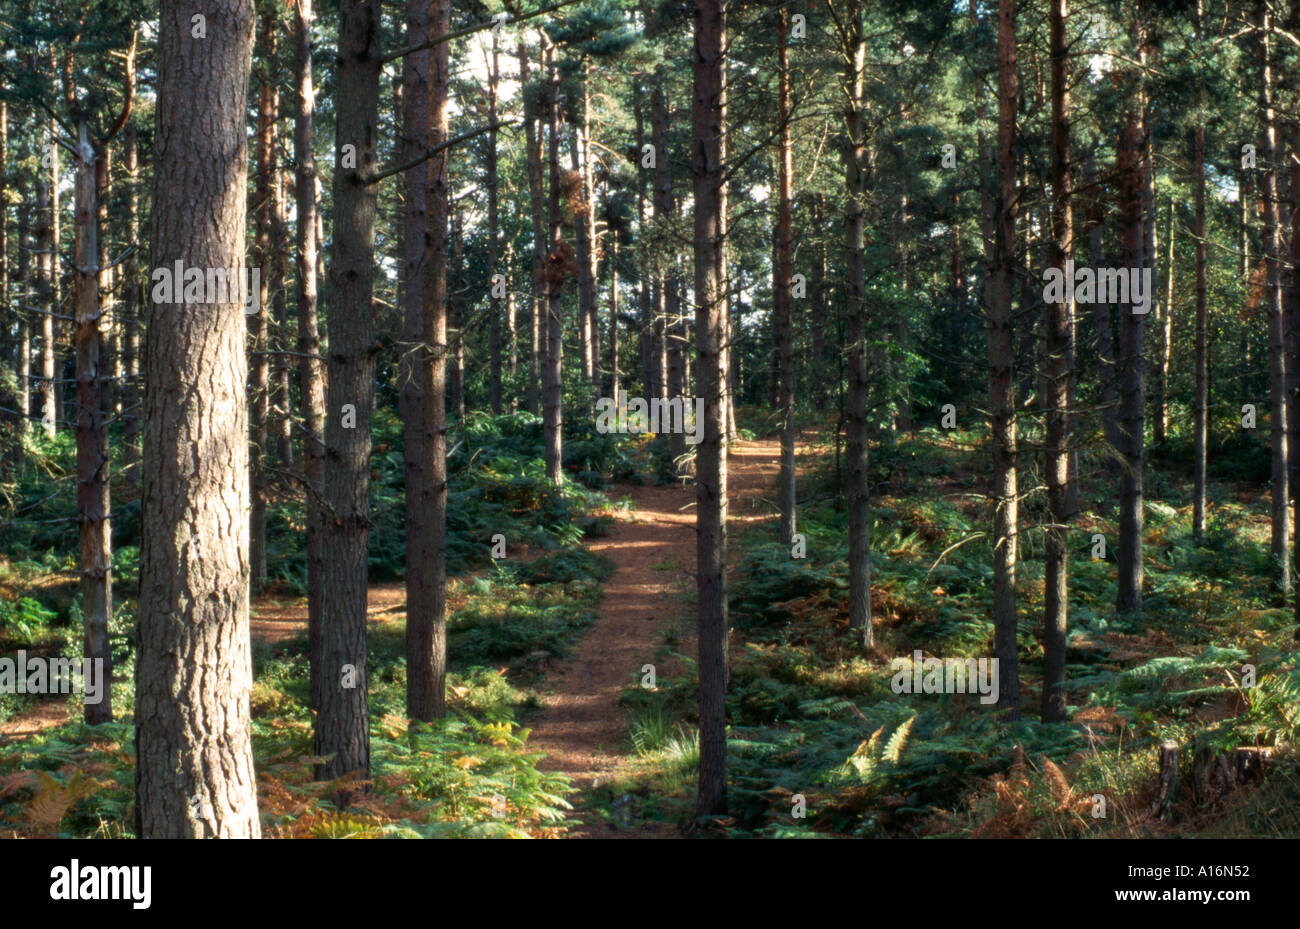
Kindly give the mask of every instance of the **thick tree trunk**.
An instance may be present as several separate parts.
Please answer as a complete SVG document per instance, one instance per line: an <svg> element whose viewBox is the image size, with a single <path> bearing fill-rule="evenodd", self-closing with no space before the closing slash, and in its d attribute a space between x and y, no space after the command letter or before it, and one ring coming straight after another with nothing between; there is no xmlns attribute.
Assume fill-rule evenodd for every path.
<svg viewBox="0 0 1300 929"><path fill-rule="evenodd" d="M1073 420L1068 389L1074 366L1073 325L1074 301L1070 300L1044 304L1044 329L1046 337L1046 474L1051 522L1045 534L1044 679L1042 697L1042 718L1045 723L1065 720L1064 674L1068 609L1068 570L1067 527L1075 513L1071 510L1069 465L1073 431ZM1067 0L1052 0L1050 11L1052 130L1051 144L1052 230L1049 261L1065 275L1073 250L1073 221L1070 188L1070 121L1066 40Z"/></svg>
<svg viewBox="0 0 1300 929"><path fill-rule="evenodd" d="M697 0L695 11L691 164L694 196L694 278L699 389L704 401L703 437L697 448L697 577L699 640L699 702L700 738L697 816L716 816L726 812L726 731L725 708L728 634L726 568L727 474L725 452L722 342L725 330L726 296L719 264L722 245L722 191L725 177L722 160L725 11L720 0Z"/></svg>
<svg viewBox="0 0 1300 929"><path fill-rule="evenodd" d="M846 182L845 225L846 353L848 357L848 386L845 410L850 583L849 626L867 650L874 645L871 598L870 527L868 475L867 366L865 284L865 201L867 190L868 155L865 134L865 79L866 43L859 0L849 0L846 11L847 31L843 56L845 61L844 88L848 101L845 113L847 135L844 152Z"/></svg>
<svg viewBox="0 0 1300 929"><path fill-rule="evenodd" d="M779 407L781 415L781 451L779 489L782 543L790 545L796 532L796 501L794 395L794 341L792 311L792 148L790 130L790 95L788 49L789 13L783 6L779 12L777 29L778 111L778 186L775 277L773 284L773 315L777 338L779 361Z"/></svg>
<svg viewBox="0 0 1300 929"><path fill-rule="evenodd" d="M342 0L339 15L338 47L336 161L333 184L334 232L330 268L329 345L325 439L327 463L323 484L324 511L322 549L325 565L322 589L322 664L319 711L316 720L316 755L330 758L316 770L319 779L332 779L351 772L369 773L369 731L366 623L370 505L371 426L375 390L374 251L377 187L362 180L361 173L375 171L380 64L380 20L378 6L368 0Z"/></svg>
<svg viewBox="0 0 1300 929"><path fill-rule="evenodd" d="M986 283L989 378L989 412L993 443L994 557L993 615L1000 687L998 707L1007 710L1011 718L1019 718L1019 696L1015 578L1018 546L1018 501L1012 296L1014 280L1016 210L1019 196L1015 152L1015 118L1018 94L1018 78L1016 70L1015 0L998 0L998 126L996 163L998 184L995 201L993 238Z"/></svg>
<svg viewBox="0 0 1300 929"><path fill-rule="evenodd" d="M238 293L223 303L154 302L146 336L142 536L135 708L137 835L145 838L260 837L248 704L252 684L248 616L248 499L245 322ZM208 0L203 8L223 25L201 42L191 40L191 4L162 0L158 41L157 121L150 267L244 269L247 145L245 119L254 13L252 0Z"/></svg>

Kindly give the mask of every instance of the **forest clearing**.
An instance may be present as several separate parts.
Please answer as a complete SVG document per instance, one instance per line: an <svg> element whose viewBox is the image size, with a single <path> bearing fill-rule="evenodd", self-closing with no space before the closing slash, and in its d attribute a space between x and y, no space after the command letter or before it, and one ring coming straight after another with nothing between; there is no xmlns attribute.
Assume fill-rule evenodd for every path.
<svg viewBox="0 0 1300 929"><path fill-rule="evenodd" d="M853 839L1300 839L1300 93L1300 0L560 0L335 0L104 0L96 5L0 0L0 838L83 843L81 839L222 838ZM1157 887L1165 864L1123 852L1097 888ZM55 901L81 900L77 859L51 858L37 888ZM1230 870L1199 886L1251 899L1247 873ZM1026 841L1025 868L1047 868Z"/></svg>

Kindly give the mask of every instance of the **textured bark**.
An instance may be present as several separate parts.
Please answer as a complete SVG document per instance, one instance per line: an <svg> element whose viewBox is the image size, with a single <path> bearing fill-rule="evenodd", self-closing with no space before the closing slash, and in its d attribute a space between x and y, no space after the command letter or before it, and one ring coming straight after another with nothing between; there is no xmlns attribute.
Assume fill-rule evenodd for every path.
<svg viewBox="0 0 1300 929"><path fill-rule="evenodd" d="M78 127L75 190L75 303L77 492L79 537L79 562L83 617L83 654L86 659L102 662L104 680L107 684L112 667L108 625L112 613L111 544L109 485L110 459L106 419L107 385L109 379L99 285L99 221L97 169L104 151L92 138L84 121ZM85 703L84 713L87 724L98 724L112 719L110 689L106 686L103 699L97 704Z"/></svg>
<svg viewBox="0 0 1300 929"><path fill-rule="evenodd" d="M1068 388L1074 365L1073 327L1074 301L1043 304L1046 343L1046 475L1051 523L1045 533L1044 678L1042 700L1042 718L1045 723L1065 720L1064 686L1066 638L1068 619L1068 555L1066 530L1075 513L1071 510L1069 469L1073 422ZM1066 40L1067 0L1052 0L1050 19L1052 127L1051 147L1052 235L1049 252L1051 265L1067 273L1067 262L1073 255L1073 221L1070 191L1070 121Z"/></svg>
<svg viewBox="0 0 1300 929"><path fill-rule="evenodd" d="M1144 394L1143 337L1145 315L1134 313L1132 303L1119 305L1119 424L1121 452L1119 536L1117 554L1118 587L1117 611L1122 614L1141 614L1143 580L1143 539ZM1117 143L1116 172L1119 178L1119 217L1122 267L1141 268L1143 263L1143 169L1142 161L1144 128L1141 102L1133 102Z"/></svg>
<svg viewBox="0 0 1300 929"><path fill-rule="evenodd" d="M697 590L698 594L700 747L697 816L722 815L726 810L726 745L725 706L728 634L726 564L727 475L726 471L722 342L725 330L726 296L719 264L722 246L722 191L724 183L722 153L725 13L720 0L697 0L695 11L691 164L694 199L694 274L699 391L704 401L703 437L697 448Z"/></svg>
<svg viewBox="0 0 1300 929"><path fill-rule="evenodd" d="M153 303L146 337L142 538L135 709L137 835L147 838L258 837L260 833L250 735L251 662L248 620L248 500L245 329L243 307L237 296L222 304ZM252 0L207 0L200 6L210 23L206 41L190 39L192 4L163 0L159 23L155 174L151 231L151 267L244 268L247 146L245 118L254 16Z"/></svg>
<svg viewBox="0 0 1300 929"><path fill-rule="evenodd" d="M360 174L375 171L380 64L380 12L373 0L341 0L338 41L336 164L333 183L334 229L330 267L329 338L325 444L323 559L330 569L323 574L321 626L322 648L320 706L316 721L316 755L330 758L316 770L319 778L335 778L352 772L369 773L369 732L366 621L370 511L370 460L375 381L374 241L377 199L376 185L363 183ZM354 146L355 167L344 167L345 146ZM348 406L356 421L344 424Z"/></svg>
<svg viewBox="0 0 1300 929"><path fill-rule="evenodd" d="M1264 226L1263 244L1267 278L1269 341L1269 379L1271 458L1271 503L1270 507L1272 576L1275 593L1282 598L1290 589L1290 569L1288 556L1289 528L1287 454L1287 408L1284 345L1285 341L1281 284L1280 251L1280 227L1277 172L1277 132L1273 98L1271 40L1272 19L1266 3L1261 0L1257 5L1260 59L1260 102L1263 170L1261 190Z"/></svg>
<svg viewBox="0 0 1300 929"><path fill-rule="evenodd" d="M445 355L447 339L447 273L445 260L448 214L447 152L406 172L406 256L405 327L407 370L403 373L402 411L406 441L406 468L407 716L427 721L445 715L446 636L446 454ZM448 132L449 46L444 42L433 49L408 56L405 62L404 103L406 110L406 139L413 152L445 142ZM450 30L450 0L417 0L407 6L407 42L425 41Z"/></svg>
<svg viewBox="0 0 1300 929"><path fill-rule="evenodd" d="M324 390L318 321L318 248L316 194L317 177L313 149L314 97L311 52L312 0L297 0L293 33L295 76L294 148L295 168L297 296L297 362L302 424L302 454L305 489L305 528L307 561L308 621L311 709L319 710L321 677L321 611L323 567L321 494L324 474Z"/></svg>
<svg viewBox="0 0 1300 929"><path fill-rule="evenodd" d="M1019 83L1016 69L1015 0L998 0L998 125L996 155L997 188L993 201L993 233L985 289L989 371L989 414L993 448L994 554L993 616L1000 691L998 705L1012 718L1019 717L1018 655L1016 640L1016 602L1015 583L1018 548L1017 431L1013 372L1014 344L1012 298L1014 279L1016 214L1019 194L1015 150L1015 120Z"/></svg>
<svg viewBox="0 0 1300 929"><path fill-rule="evenodd" d="M865 199L867 191L868 154L865 136L865 73L866 43L859 0L848 0L846 18L844 89L848 100L845 115L847 133L844 151L846 186L845 213L845 273L846 353L848 360L848 385L845 409L850 588L849 625L866 649L874 646L871 597L870 524L868 477L867 365L865 283Z"/></svg>
<svg viewBox="0 0 1300 929"><path fill-rule="evenodd" d="M784 544L791 544L796 531L794 340L792 313L792 180L793 170L790 128L790 82L788 52L789 14L783 6L779 12L777 28L777 59L778 82L777 129L778 191L777 206L775 279L773 283L773 318L779 357L779 407L781 418L781 450L779 484L781 539Z"/></svg>

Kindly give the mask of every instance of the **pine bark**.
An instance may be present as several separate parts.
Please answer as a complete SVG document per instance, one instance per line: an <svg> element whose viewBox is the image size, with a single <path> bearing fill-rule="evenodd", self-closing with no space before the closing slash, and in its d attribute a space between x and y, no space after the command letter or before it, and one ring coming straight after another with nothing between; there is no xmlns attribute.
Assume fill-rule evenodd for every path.
<svg viewBox="0 0 1300 929"><path fill-rule="evenodd" d="M375 386L374 251L377 185L365 183L361 174L375 171L380 64L380 19L378 5L368 0L342 0L339 15L336 97L336 165L333 182L334 232L330 266L329 341L325 441L327 466L324 472L322 553L329 570L323 574L321 626L322 646L320 706L316 721L316 755L329 757L316 771L319 779L330 779L354 772L369 776L369 730L366 623L370 513L371 426Z"/></svg>
<svg viewBox="0 0 1300 929"><path fill-rule="evenodd" d="M693 251L699 391L704 400L703 437L697 448L697 579L699 638L699 698L700 744L697 816L719 816L726 811L726 706L728 633L726 567L727 469L725 455L724 390L722 358L726 303L721 271L723 166L722 159L725 14L721 0L697 0L695 11L691 162L694 202Z"/></svg>
<svg viewBox="0 0 1300 929"><path fill-rule="evenodd" d="M99 189L97 175L104 149L91 137L86 122L78 125L75 189L75 302L77 487L79 551L83 620L83 656L101 666L104 680L108 684L113 664L108 631L112 610L110 502L110 461L106 412L108 376L103 309L100 296ZM85 702L84 713L87 725L111 721L111 689L106 686L102 700L96 704Z"/></svg>
<svg viewBox="0 0 1300 929"><path fill-rule="evenodd" d="M248 617L248 462L244 312L237 294L223 304L152 303L146 335L142 535L135 707L137 835L145 838L260 837L248 702L252 683ZM172 268L178 259L187 267L244 269L247 146L245 118L254 22L253 0L208 0L208 18L220 23L202 43L191 40L191 6L174 0L162 0L158 41L155 173L151 227L151 268Z"/></svg>

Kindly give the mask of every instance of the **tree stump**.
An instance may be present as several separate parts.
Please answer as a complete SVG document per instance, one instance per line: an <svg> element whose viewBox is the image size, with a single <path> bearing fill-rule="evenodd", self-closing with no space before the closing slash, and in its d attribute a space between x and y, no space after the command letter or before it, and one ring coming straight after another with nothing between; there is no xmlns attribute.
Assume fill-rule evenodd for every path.
<svg viewBox="0 0 1300 929"><path fill-rule="evenodd" d="M1170 813L1177 797L1179 785L1179 746L1174 740L1165 740L1159 747L1159 778L1156 798L1152 806L1152 814L1162 819Z"/></svg>

